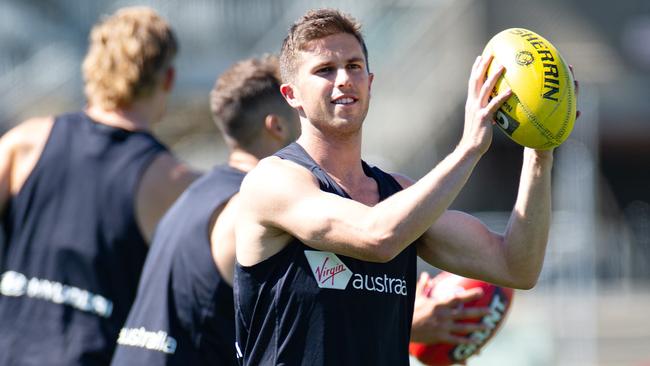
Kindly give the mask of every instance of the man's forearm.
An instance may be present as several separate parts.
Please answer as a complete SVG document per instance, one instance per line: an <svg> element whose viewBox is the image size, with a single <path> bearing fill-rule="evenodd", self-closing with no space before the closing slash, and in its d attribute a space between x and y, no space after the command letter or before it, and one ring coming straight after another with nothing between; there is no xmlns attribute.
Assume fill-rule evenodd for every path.
<svg viewBox="0 0 650 366"><path fill-rule="evenodd" d="M553 161L552 151L537 151L530 149L525 150L517 200L505 232L506 258L511 273L522 281L522 287L531 288L535 285L541 271L548 239L551 217L551 173Z"/></svg>

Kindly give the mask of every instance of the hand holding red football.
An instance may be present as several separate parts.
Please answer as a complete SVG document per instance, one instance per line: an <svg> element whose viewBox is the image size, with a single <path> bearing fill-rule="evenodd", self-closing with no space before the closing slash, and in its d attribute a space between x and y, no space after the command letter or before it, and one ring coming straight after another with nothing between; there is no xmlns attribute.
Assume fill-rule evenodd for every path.
<svg viewBox="0 0 650 366"><path fill-rule="evenodd" d="M475 341L465 336L469 333L486 329L485 325L481 323L472 323L462 322L462 320L479 318L489 313L489 307L462 307L464 303L479 300L483 295L483 290L479 288L470 289L453 294L448 299L437 299L431 296L434 285L433 280L427 272L422 272L416 287L416 294L411 335L411 341L428 344L437 343L464 344L474 343Z"/></svg>
<svg viewBox="0 0 650 366"><path fill-rule="evenodd" d="M423 275L418 282L411 343L409 347L410 353L426 365L437 366L446 366L454 364L463 364L471 356L477 354L495 333L503 322L511 305L513 293L512 289L499 287L485 282L466 278L444 272L436 276L432 281L428 281L428 275ZM421 300L422 294L429 295L440 306L437 314L434 308L428 320L418 319L427 308ZM420 323L432 326L437 323L438 328L426 337L418 333L427 326L420 327Z"/></svg>

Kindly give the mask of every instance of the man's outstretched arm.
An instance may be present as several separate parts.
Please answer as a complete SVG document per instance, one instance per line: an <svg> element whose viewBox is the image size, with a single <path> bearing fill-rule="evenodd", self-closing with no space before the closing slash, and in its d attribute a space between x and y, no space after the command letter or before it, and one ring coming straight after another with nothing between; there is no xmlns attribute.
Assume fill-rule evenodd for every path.
<svg viewBox="0 0 650 366"><path fill-rule="evenodd" d="M518 194L516 202L504 233L496 233L490 230L478 219L468 214L456 211L449 211L442 215L422 237L418 249L419 256L436 267L467 277L475 278L507 287L529 289L535 285L540 273L544 259L550 226L551 208L551 172L553 161L552 151L540 151L525 149ZM397 177L402 184L409 184L404 177Z"/></svg>

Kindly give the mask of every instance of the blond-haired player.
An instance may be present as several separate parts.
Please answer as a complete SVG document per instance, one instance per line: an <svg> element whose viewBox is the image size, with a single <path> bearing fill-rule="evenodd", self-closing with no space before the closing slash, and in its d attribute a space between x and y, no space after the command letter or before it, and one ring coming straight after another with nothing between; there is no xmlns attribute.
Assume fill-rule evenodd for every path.
<svg viewBox="0 0 650 366"><path fill-rule="evenodd" d="M144 7L120 9L94 26L89 38L89 48L82 66L88 107L81 112L28 120L9 131L0 140L0 215L7 238L0 272L0 365L105 365L109 362L119 330L134 298L138 279L147 250L147 243L159 218L196 175L173 156L150 132L151 126L163 117L167 99L174 82L173 60L178 47L175 35L167 22L151 9Z"/></svg>

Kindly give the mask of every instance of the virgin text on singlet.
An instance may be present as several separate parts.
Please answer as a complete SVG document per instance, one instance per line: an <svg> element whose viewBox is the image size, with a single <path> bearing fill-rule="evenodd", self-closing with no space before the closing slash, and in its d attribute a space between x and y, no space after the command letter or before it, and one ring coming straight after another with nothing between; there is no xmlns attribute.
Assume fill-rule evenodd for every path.
<svg viewBox="0 0 650 366"><path fill-rule="evenodd" d="M313 275L319 287L324 288L343 290L347 289L349 282L352 281L352 288L359 290L363 290L388 294L393 294L407 296L407 281L403 278L396 278L390 277L386 274L381 275L373 275L357 273L353 273L334 253L317 251L305 250L305 255L312 270Z"/></svg>

